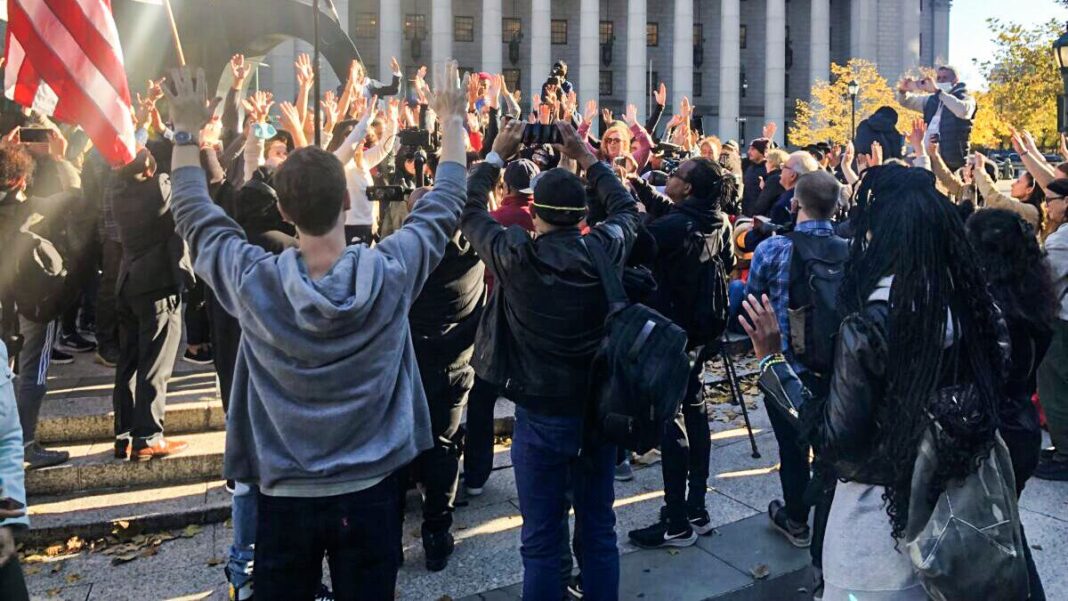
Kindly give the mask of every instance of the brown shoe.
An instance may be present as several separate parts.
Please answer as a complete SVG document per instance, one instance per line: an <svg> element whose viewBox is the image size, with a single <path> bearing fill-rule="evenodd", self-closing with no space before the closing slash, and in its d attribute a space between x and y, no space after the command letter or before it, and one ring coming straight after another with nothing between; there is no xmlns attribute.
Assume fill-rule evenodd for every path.
<svg viewBox="0 0 1068 601"><path fill-rule="evenodd" d="M185 450L188 446L187 442L161 438L155 444L140 448L134 447L130 457L130 461L147 461L152 459L165 457L179 453Z"/></svg>

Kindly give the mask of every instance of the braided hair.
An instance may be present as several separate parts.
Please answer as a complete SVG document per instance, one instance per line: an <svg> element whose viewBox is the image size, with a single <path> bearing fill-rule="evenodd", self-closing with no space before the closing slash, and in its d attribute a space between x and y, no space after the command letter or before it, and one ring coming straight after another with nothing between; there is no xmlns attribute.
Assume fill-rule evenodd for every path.
<svg viewBox="0 0 1068 601"><path fill-rule="evenodd" d="M1003 360L997 341L995 306L965 233L964 226L952 203L937 191L933 174L922 169L888 165L867 170L857 194L857 209L851 253L839 297L846 314L861 313L882 277L894 275L889 297L884 399L875 409L876 432L870 462L889 466L892 478L883 495L895 540L903 536L907 522L911 480L919 442L939 412L934 404L935 392L949 384L973 384L973 422L966 442L938 447L939 465L932 497L943 491L947 482L973 473L993 442ZM947 333L952 333L953 343L946 349Z"/></svg>

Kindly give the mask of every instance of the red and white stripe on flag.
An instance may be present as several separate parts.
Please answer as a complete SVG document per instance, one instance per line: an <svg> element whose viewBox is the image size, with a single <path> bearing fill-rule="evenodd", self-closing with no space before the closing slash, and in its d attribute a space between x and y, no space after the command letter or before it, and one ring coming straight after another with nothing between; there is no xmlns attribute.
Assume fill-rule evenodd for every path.
<svg viewBox="0 0 1068 601"><path fill-rule="evenodd" d="M81 126L104 157L115 167L130 162L134 156L134 131L130 108L131 104L121 47L109 0L7 0L8 19L4 92L9 99L59 120Z"/></svg>

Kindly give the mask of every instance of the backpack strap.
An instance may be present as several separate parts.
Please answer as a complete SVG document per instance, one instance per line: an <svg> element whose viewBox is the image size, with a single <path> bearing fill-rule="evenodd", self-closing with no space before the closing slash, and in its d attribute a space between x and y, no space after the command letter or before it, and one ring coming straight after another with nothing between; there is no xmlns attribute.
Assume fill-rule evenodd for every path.
<svg viewBox="0 0 1068 601"><path fill-rule="evenodd" d="M588 236L582 236L580 240L591 259L604 289L608 302L608 317L612 316L629 306L630 302L626 295L621 278L616 268L608 257L602 245L594 239L587 243Z"/></svg>

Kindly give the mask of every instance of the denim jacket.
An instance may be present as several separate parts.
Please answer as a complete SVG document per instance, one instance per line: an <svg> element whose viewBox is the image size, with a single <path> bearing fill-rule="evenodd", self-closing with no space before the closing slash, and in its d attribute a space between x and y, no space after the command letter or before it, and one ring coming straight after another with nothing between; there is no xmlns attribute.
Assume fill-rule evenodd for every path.
<svg viewBox="0 0 1068 601"><path fill-rule="evenodd" d="M14 376L8 364L7 346L0 342L0 487L0 498L9 497L25 505L26 499L24 479L22 434L14 392L13 382ZM29 523L28 517L24 516L19 518L0 520L0 527L8 526L17 528L28 527Z"/></svg>

